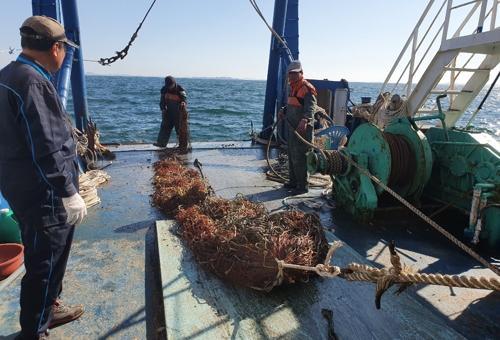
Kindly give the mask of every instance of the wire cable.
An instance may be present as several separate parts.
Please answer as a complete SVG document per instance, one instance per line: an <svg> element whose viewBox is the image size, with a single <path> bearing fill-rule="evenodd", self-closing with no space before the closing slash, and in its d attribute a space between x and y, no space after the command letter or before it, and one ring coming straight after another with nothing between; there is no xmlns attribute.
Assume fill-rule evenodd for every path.
<svg viewBox="0 0 500 340"><path fill-rule="evenodd" d="M284 48L286 51L290 61L294 60L293 55L285 39L279 35L269 23L268 23L260 9L256 1L257 0L249 0L250 3L257 13L274 36L281 44Z"/></svg>

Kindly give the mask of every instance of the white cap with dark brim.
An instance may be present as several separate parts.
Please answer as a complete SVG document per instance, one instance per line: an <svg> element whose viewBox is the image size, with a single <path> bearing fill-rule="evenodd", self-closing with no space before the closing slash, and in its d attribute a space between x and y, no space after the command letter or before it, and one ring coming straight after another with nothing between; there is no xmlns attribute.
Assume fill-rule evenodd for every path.
<svg viewBox="0 0 500 340"><path fill-rule="evenodd" d="M301 62L298 60L292 60L288 66L287 71L288 73L293 72L301 72L302 70Z"/></svg>

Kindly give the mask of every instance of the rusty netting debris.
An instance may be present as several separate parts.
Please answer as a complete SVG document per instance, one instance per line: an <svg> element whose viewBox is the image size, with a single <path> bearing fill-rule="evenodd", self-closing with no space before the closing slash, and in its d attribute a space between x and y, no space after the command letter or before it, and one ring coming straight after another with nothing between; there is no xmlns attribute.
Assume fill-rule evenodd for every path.
<svg viewBox="0 0 500 340"><path fill-rule="evenodd" d="M315 216L296 211L290 211L269 215L263 205L251 202L241 197L231 200L213 197L209 197L201 204L180 210L176 217L181 227L181 234L199 263L223 279L238 285L268 291L281 284L308 280L310 273L298 270L286 269L280 274L276 259L290 263L311 266L318 264L326 257L327 243L319 221Z"/></svg>
<svg viewBox="0 0 500 340"><path fill-rule="evenodd" d="M328 247L319 219L313 215L297 211L287 211L270 215L262 204L252 202L242 197L231 200L216 197L209 194L208 185L197 172L184 166L175 157L156 162L155 167L153 203L169 215L175 217L179 223L180 235L189 247L197 261L204 267L226 281L242 286L268 291L281 284L308 280L311 272L286 268L282 271L278 266L277 260L283 260L287 263L309 266L315 266L325 258Z"/></svg>
<svg viewBox="0 0 500 340"><path fill-rule="evenodd" d="M153 185L155 190L152 196L152 200L153 204L163 211L168 216L173 217L180 207L188 207L201 202L207 197L208 193L207 185L199 175L197 171L183 166L179 160L173 157L158 161L154 165L154 172Z"/></svg>

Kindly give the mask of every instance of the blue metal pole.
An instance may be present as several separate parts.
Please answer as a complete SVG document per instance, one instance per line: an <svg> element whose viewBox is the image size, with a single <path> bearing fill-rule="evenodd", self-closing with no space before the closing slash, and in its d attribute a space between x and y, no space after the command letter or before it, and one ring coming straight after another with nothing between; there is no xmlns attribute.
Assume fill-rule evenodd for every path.
<svg viewBox="0 0 500 340"><path fill-rule="evenodd" d="M294 60L299 60L299 54L299 0L288 0L284 32L284 37L290 50ZM280 107L285 106L287 99L286 70L289 64L289 55L285 48L282 47L281 52L281 61L280 65L279 76L277 99Z"/></svg>
<svg viewBox="0 0 500 340"><path fill-rule="evenodd" d="M55 19L61 22L60 9L59 11L60 5L60 0L32 0L32 11L33 15L44 15Z"/></svg>
<svg viewBox="0 0 500 340"><path fill-rule="evenodd" d="M67 106L67 98L68 100L70 78L72 71L73 60L74 54L74 48L67 46L66 54L65 59L61 68L57 75L56 84L58 93L60 97L62 103L65 109Z"/></svg>
<svg viewBox="0 0 500 340"><path fill-rule="evenodd" d="M66 107L67 100L69 89L69 82L72 70L74 50L73 48L68 47L65 59L59 72L54 76L53 82L61 99L63 106ZM33 15L43 15L51 17L61 22L62 21L60 0L32 0L32 7Z"/></svg>
<svg viewBox="0 0 500 340"><path fill-rule="evenodd" d="M83 132L88 122L88 109L86 87L83 59L82 46L80 37L79 20L77 5L76 0L64 0L62 8L66 33L69 38L81 47L74 52L73 65L71 76L71 81L76 128Z"/></svg>
<svg viewBox="0 0 500 340"><path fill-rule="evenodd" d="M284 36L288 46L291 52L294 60L299 60L299 0L288 0L287 12L286 16Z"/></svg>
<svg viewBox="0 0 500 340"><path fill-rule="evenodd" d="M271 134L271 128L274 122L274 117L276 112L277 94L277 89L283 85L278 83L279 79L280 61L280 52L281 48L280 44L275 37L271 34L271 41L270 50L265 97L262 129L260 136L267 139ZM285 23L285 19L287 8L288 0L275 0L273 19L273 28L280 36L284 36Z"/></svg>

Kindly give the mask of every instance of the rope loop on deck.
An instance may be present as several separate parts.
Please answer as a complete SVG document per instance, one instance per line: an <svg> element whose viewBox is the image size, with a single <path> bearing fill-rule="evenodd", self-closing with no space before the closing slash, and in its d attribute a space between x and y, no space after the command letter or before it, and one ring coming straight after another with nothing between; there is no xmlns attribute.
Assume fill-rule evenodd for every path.
<svg viewBox="0 0 500 340"><path fill-rule="evenodd" d="M336 250L342 247L343 243L339 241L334 241L330 247L325 258L324 262L316 265L317 266L308 266L292 264L287 263L282 260L276 259L278 266L277 280L284 277L283 271L285 268L290 269L294 269L307 271L314 272L318 275L322 277L326 277L331 278L341 275L341 268L339 267L330 265L331 260Z"/></svg>
<svg viewBox="0 0 500 340"><path fill-rule="evenodd" d="M315 266L309 266L290 264L280 260L276 259L278 266L278 271L274 285L280 284L284 276L283 271L287 269L303 270L313 272L322 277L331 278L338 277L350 281L354 281L371 282L376 284L375 302L377 309L380 309L382 295L393 285L398 284L399 288L395 293L398 295L410 286L414 284L429 284L460 288L484 289L500 291L500 280L493 277L490 278L482 277L434 274L428 274L415 272L411 267L403 265L396 251L395 242L391 241L389 244L391 267L383 268L376 268L365 264L351 263L344 268L329 264L336 250L342 246L341 242L335 241L331 246L323 263L318 264Z"/></svg>
<svg viewBox="0 0 500 340"><path fill-rule="evenodd" d="M331 278L336 277L342 273L340 267L328 265L320 264L315 265L317 266L307 266L291 264L286 263L281 260L276 260L278 265L278 271L277 278L283 277L283 269L293 269L313 272L322 277L326 277Z"/></svg>

